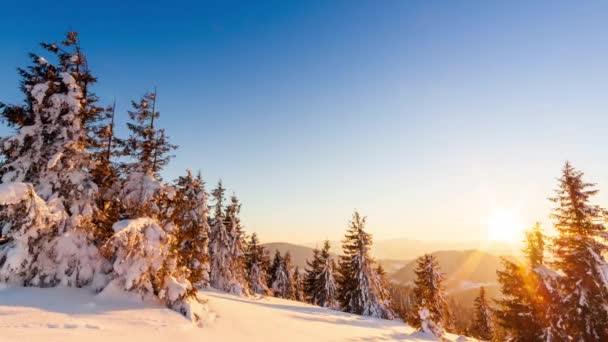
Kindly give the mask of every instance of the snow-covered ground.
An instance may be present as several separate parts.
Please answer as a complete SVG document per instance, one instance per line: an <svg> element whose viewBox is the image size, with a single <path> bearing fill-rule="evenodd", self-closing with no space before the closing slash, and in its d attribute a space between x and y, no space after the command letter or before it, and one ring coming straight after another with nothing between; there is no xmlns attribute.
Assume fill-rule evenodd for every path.
<svg viewBox="0 0 608 342"><path fill-rule="evenodd" d="M273 298L249 299L213 291L204 291L203 296L208 299L208 305L212 312L201 329L175 312L153 302L143 302L135 298L118 293L103 293L97 296L85 289L61 288L0 288L0 342L28 342L32 341L57 342L98 342L144 341L148 342L235 341L435 341L432 337L419 332L399 321L390 321L363 317L325 309L297 302ZM471 341L465 338L449 335L451 341Z"/></svg>

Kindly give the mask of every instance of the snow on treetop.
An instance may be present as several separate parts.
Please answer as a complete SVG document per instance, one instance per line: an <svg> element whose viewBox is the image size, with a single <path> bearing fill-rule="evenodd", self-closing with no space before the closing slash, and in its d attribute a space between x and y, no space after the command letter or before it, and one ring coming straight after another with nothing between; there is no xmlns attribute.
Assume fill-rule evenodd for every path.
<svg viewBox="0 0 608 342"><path fill-rule="evenodd" d="M31 185L24 183L4 183L0 185L0 205L11 205L16 204L24 200L30 192Z"/></svg>
<svg viewBox="0 0 608 342"><path fill-rule="evenodd" d="M140 217L142 218L123 220L114 223L112 227L115 233L120 232L124 230L128 230L141 231L143 227L150 225L158 225L153 219L146 217Z"/></svg>
<svg viewBox="0 0 608 342"><path fill-rule="evenodd" d="M48 89L49 88L48 83L40 83L36 84L32 87L31 92L32 97L36 100L38 104L42 104L42 102L44 99L45 94Z"/></svg>

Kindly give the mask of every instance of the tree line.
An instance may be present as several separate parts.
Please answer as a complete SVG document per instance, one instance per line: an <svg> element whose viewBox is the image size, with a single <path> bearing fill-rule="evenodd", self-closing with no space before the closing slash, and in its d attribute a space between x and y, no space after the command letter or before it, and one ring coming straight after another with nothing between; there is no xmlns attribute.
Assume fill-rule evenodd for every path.
<svg viewBox="0 0 608 342"><path fill-rule="evenodd" d="M228 196L221 181L209 194L201 175L188 170L175 180L167 181L160 177L176 149L165 130L159 126L156 91L146 93L130 104L127 138L115 135L116 105L99 106L100 99L92 92L97 79L91 72L76 32L69 32L61 43L41 43L47 56L30 53L31 64L26 68L19 69L21 90L24 96L23 104L0 103L0 116L13 133L0 139L0 219L2 226L0 237L0 281L14 285L47 287L58 286L90 287L98 292L113 287L155 298L197 322L205 314L197 291L209 286L239 295L263 294L309 302L317 305L359 314L385 318L393 318L384 272L369 254L372 241L365 229L365 218L355 212L344 242L344 254L337 263L329 257L329 243L316 252L306 270L293 269L290 255L275 254L273 261L259 242L256 234L246 237L240 219L241 204L235 195Z"/></svg>

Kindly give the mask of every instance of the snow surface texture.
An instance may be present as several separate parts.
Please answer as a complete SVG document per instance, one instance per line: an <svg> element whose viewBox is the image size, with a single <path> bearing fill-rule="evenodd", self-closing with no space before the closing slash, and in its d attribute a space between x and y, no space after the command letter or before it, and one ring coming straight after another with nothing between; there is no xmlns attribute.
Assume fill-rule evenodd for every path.
<svg viewBox="0 0 608 342"><path fill-rule="evenodd" d="M430 335L419 332L399 321L391 321L353 315L292 301L267 297L256 299L248 299L214 291L203 291L202 296L207 299L211 309L215 314L208 315L202 328L197 327L178 313L154 302L143 302L135 296L116 290L103 292L96 296L86 289L62 288L0 288L0 340L4 342L108 342L137 341L156 342L177 341L184 342L217 341L307 341L438 341ZM474 341L476 340L447 334L446 341Z"/></svg>
<svg viewBox="0 0 608 342"><path fill-rule="evenodd" d="M13 205L25 200L27 195L32 193L31 186L27 184L23 183L4 183L0 185L0 205Z"/></svg>

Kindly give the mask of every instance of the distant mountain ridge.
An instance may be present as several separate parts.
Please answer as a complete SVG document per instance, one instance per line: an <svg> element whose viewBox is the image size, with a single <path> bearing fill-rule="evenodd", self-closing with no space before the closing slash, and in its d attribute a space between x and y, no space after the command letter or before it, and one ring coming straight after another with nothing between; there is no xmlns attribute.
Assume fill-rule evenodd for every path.
<svg viewBox="0 0 608 342"><path fill-rule="evenodd" d="M307 260L311 260L313 255L313 248L290 243L278 242L274 242L268 243L261 244L270 251L270 257L273 257L277 249L282 255L289 251L292 258L292 262L293 266L297 266L301 269L304 270L307 264L306 263ZM331 254L333 258L337 258L337 254Z"/></svg>
<svg viewBox="0 0 608 342"><path fill-rule="evenodd" d="M456 251L452 250L450 251L437 251L432 253L438 260L441 270L446 275L446 287L448 291L451 290L473 288L483 285L488 286L497 283L497 279L496 270L501 269L501 258L489 253L477 250L472 250ZM416 261L414 260L390 275L391 281L406 285L414 282L415 277L414 271L417 265Z"/></svg>
<svg viewBox="0 0 608 342"><path fill-rule="evenodd" d="M505 242L495 241L446 241L418 240L401 238L397 239L374 240L372 247L372 255L378 259L407 260L413 260L422 255L439 251L478 250L497 256L519 255L521 249ZM332 251L338 254L341 250L341 241L332 241ZM317 242L314 243L307 243L302 245L313 247L322 243Z"/></svg>
<svg viewBox="0 0 608 342"><path fill-rule="evenodd" d="M306 261L312 259L314 248L290 243L278 242L264 243L263 246L269 250L271 257L273 257L277 249L281 254L285 254L286 250L290 252L292 259L292 264L299 267L300 269L304 270L306 266ZM380 259L379 261L382 265L388 274L390 274L400 269L409 263L409 260ZM337 261L338 256L335 252L330 254L332 258L333 258ZM340 250L337 248L332 245L332 251Z"/></svg>

